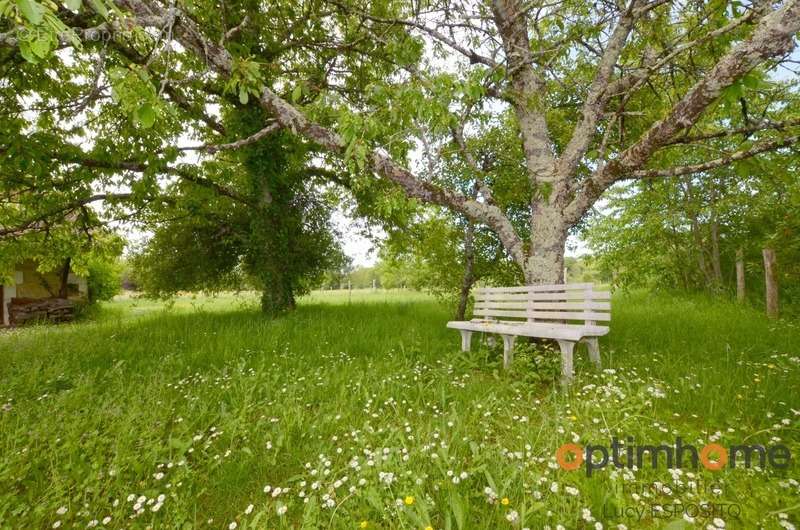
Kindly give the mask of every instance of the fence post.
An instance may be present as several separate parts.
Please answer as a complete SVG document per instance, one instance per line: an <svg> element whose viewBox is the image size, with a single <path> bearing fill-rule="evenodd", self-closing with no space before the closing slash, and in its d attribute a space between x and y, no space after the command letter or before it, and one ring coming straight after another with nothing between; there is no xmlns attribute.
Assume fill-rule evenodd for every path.
<svg viewBox="0 0 800 530"><path fill-rule="evenodd" d="M737 301L740 303L744 303L746 298L745 283L745 272L743 251L740 247L736 252L736 274L737 296Z"/></svg>
<svg viewBox="0 0 800 530"><path fill-rule="evenodd" d="M765 290L766 304L766 313L769 318L777 318L779 313L778 300L778 289L776 265L775 251L771 248L764 248L762 252L763 254L766 292Z"/></svg>

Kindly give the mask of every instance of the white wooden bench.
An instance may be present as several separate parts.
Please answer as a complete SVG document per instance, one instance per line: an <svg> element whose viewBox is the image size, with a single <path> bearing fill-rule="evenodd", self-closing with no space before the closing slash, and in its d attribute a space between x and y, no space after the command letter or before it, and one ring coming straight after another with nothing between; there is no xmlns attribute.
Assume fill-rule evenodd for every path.
<svg viewBox="0 0 800 530"><path fill-rule="evenodd" d="M499 334L504 340L504 367L508 367L512 360L514 343L517 336L524 336L556 340L559 344L562 356L562 381L569 384L573 376L573 351L577 342L586 342L590 358L599 368L601 363L597 338L608 333L609 328L596 322L610 322L610 293L596 291L591 283L577 284L479 288L474 291L475 302L472 321L449 321L446 327L460 330L462 338L462 351L469 351L472 332Z"/></svg>

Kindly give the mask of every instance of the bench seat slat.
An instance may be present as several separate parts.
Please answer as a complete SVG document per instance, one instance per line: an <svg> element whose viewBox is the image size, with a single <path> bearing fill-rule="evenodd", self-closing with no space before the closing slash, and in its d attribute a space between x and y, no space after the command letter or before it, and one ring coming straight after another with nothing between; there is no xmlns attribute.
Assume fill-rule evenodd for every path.
<svg viewBox="0 0 800 530"><path fill-rule="evenodd" d="M608 333L609 328L604 326L594 326L559 324L535 323L518 323L495 321L452 321L447 323L447 328L471 331L543 338L549 339L577 341L584 337L598 337Z"/></svg>

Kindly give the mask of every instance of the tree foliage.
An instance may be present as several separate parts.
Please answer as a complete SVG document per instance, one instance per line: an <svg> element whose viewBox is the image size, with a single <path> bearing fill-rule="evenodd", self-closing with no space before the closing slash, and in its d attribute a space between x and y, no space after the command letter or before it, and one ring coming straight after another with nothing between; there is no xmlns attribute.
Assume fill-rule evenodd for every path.
<svg viewBox="0 0 800 530"><path fill-rule="evenodd" d="M378 201L371 209L389 215L406 206L396 191L490 227L528 282L559 282L567 233L579 226L604 192L618 182L701 174L771 153L784 154L797 144L798 115L792 99L797 81L774 76L778 69L791 66L790 56L800 24L800 2L742 4L735 0L700 2L633 0L625 3L527 2L503 0L470 3L436 0L419 3L387 0L227 1L221 11L215 3L147 0L96 0L64 4L26 0L0 3L3 82L0 97L12 118L3 123L3 167L24 189L29 183L48 192L52 210L30 200L17 217L0 221L10 231L30 230L30 219L56 218L92 202L124 203L124 212L137 211L163 199L163 180L176 179L236 198L226 178L186 159L185 152L201 152L203 161L258 140L251 136L232 141L217 118L231 109L255 104L265 111L260 138L281 128L312 143L332 181ZM508 151L524 180L507 189L495 165L485 166L470 140L503 128L516 147ZM416 147L442 158L453 152L471 172L467 190L424 166L408 168L408 155ZM187 133L203 140L200 146L183 145Z"/></svg>
<svg viewBox="0 0 800 530"><path fill-rule="evenodd" d="M234 191L241 202L178 181L170 195L172 200L156 213L154 235L134 261L144 292L158 296L168 296L181 291L236 289L250 287L262 291L262 310L270 315L294 308L296 296L303 294L320 281L322 274L340 254L330 219L330 207L306 170L312 152L295 138L279 132L236 151L227 157L217 160L208 171L227 175L228 189ZM224 119L225 129L246 135L257 131L262 112L257 107L229 112Z"/></svg>
<svg viewBox="0 0 800 530"><path fill-rule="evenodd" d="M642 286L690 290L736 291L735 263L739 254L745 265L747 290L760 299L764 286L762 248L774 248L777 252L783 290L788 300L799 299L797 290L800 283L800 225L796 213L800 204L800 183L796 176L798 158L787 159L781 158L763 159L758 165L750 164L740 167L736 173L718 171L699 177L684 176L677 179L627 186L616 191L609 199L606 215L598 216L590 223L585 235L596 255L599 266L621 286Z"/></svg>

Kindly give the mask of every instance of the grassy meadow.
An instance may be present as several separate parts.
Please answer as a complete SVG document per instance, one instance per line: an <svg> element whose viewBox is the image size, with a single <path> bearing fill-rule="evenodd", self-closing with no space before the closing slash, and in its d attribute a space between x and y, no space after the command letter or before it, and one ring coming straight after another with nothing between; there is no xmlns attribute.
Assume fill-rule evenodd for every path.
<svg viewBox="0 0 800 530"><path fill-rule="evenodd" d="M290 316L272 321L260 316L254 294L182 297L169 304L123 297L102 307L94 321L0 332L0 528L264 528L407 529L794 528L800 518L800 486L797 466L724 470L605 467L588 476L584 468L569 472L556 465L555 450L564 443L609 445L611 435L649 444L673 443L677 436L699 448L708 443L784 445L800 456L800 326L794 321L769 322L756 310L709 299L633 293L615 295L610 335L601 339L602 371L592 369L582 345L576 358L577 380L567 392L559 389L559 357L551 348L519 342L512 370L501 370L502 350L473 339L473 352L460 353L458 332L444 328L450 311L425 295L403 292L313 293Z"/></svg>

